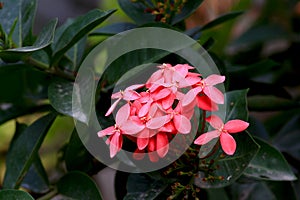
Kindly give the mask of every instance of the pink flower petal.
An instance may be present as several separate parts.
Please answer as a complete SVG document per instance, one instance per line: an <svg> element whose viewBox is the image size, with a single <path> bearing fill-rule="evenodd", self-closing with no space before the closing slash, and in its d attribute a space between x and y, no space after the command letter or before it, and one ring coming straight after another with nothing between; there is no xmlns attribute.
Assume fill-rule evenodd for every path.
<svg viewBox="0 0 300 200"><path fill-rule="evenodd" d="M230 134L226 133L222 133L220 137L220 141L222 148L225 153L229 155L233 155L235 153L236 147L236 143L234 139Z"/></svg>
<svg viewBox="0 0 300 200"><path fill-rule="evenodd" d="M166 134L167 133L161 133L161 132L156 135L156 147L158 156L161 158L165 157L165 156L168 152L169 148L169 144L168 137Z"/></svg>
<svg viewBox="0 0 300 200"><path fill-rule="evenodd" d="M153 73L149 79L147 80L146 85L152 84L152 83L157 81L157 80L161 79L163 74L162 71L163 70L157 70L157 71Z"/></svg>
<svg viewBox="0 0 300 200"><path fill-rule="evenodd" d="M224 104L224 95L221 91L216 88L212 86L206 86L208 87L204 87L203 92L214 102L218 104Z"/></svg>
<svg viewBox="0 0 300 200"><path fill-rule="evenodd" d="M224 126L225 131L226 130L230 133L235 133L244 131L249 125L250 124L246 122L241 120L232 120L228 121Z"/></svg>
<svg viewBox="0 0 300 200"><path fill-rule="evenodd" d="M142 150L146 148L149 142L149 138L148 137L146 138L139 138L138 136L137 141L137 145L139 150Z"/></svg>
<svg viewBox="0 0 300 200"><path fill-rule="evenodd" d="M182 88L194 85L202 80L201 79L200 77L193 76L189 76L191 77L186 77L184 80L179 82L179 87Z"/></svg>
<svg viewBox="0 0 300 200"><path fill-rule="evenodd" d="M136 160L140 160L144 159L145 155L144 150L142 150L136 149L133 154L133 158Z"/></svg>
<svg viewBox="0 0 300 200"><path fill-rule="evenodd" d="M138 114L139 117L143 117L147 115L149 111L150 107L152 103L152 101L149 101L141 107Z"/></svg>
<svg viewBox="0 0 300 200"><path fill-rule="evenodd" d="M158 162L159 161L159 157L156 151L152 152L150 152L148 153L149 159L151 162Z"/></svg>
<svg viewBox="0 0 300 200"><path fill-rule="evenodd" d="M115 127L113 126L111 126L107 128L103 130L102 130L97 133L98 137L102 137L107 135L111 135L115 129Z"/></svg>
<svg viewBox="0 0 300 200"><path fill-rule="evenodd" d="M171 121L169 122L159 129L160 132L164 132L173 133L173 134L177 133L177 130L174 125L173 121Z"/></svg>
<svg viewBox="0 0 300 200"><path fill-rule="evenodd" d="M121 129L124 133L124 134L133 135L141 131L145 128L145 125L137 123L131 120L128 120L122 124Z"/></svg>
<svg viewBox="0 0 300 200"><path fill-rule="evenodd" d="M192 89L183 97L182 101L182 105L185 106L186 106L192 102L198 94L198 93L202 91L202 88L201 87L197 87L193 89Z"/></svg>
<svg viewBox="0 0 300 200"><path fill-rule="evenodd" d="M136 85L132 85L126 88L125 91L134 90L144 87L145 84L134 84Z"/></svg>
<svg viewBox="0 0 300 200"><path fill-rule="evenodd" d="M135 91L125 91L123 97L124 100L129 101L139 99L141 97L140 94Z"/></svg>
<svg viewBox="0 0 300 200"><path fill-rule="evenodd" d="M197 106L200 108L204 110L211 111L217 111L218 109L218 105L212 101L211 100L210 98L205 95L199 95L196 97L197 101Z"/></svg>
<svg viewBox="0 0 300 200"><path fill-rule="evenodd" d="M175 98L175 96L172 92L169 96L163 99L162 100L162 105L163 109L167 110L168 109L173 105Z"/></svg>
<svg viewBox="0 0 300 200"><path fill-rule="evenodd" d="M127 103L121 107L118 111L116 115L116 123L117 125L121 125L126 121L127 121L128 118L130 113L130 107L129 103Z"/></svg>
<svg viewBox="0 0 300 200"><path fill-rule="evenodd" d="M114 99L119 99L120 97L120 100L123 96L122 92L117 92L113 94L112 94L111 98Z"/></svg>
<svg viewBox="0 0 300 200"><path fill-rule="evenodd" d="M203 145L211 141L211 140L220 136L220 132L217 130L213 130L215 131L211 131L203 134L198 137L194 142L194 144L201 145Z"/></svg>
<svg viewBox="0 0 300 200"><path fill-rule="evenodd" d="M215 75L217 74L213 74L204 79L206 84L211 86L214 85L221 83L225 81L225 76Z"/></svg>
<svg viewBox="0 0 300 200"><path fill-rule="evenodd" d="M191 123L189 119L183 115L175 115L173 119L175 127L178 131L179 132L183 134L187 134L190 133L191 129Z"/></svg>
<svg viewBox="0 0 300 200"><path fill-rule="evenodd" d="M158 100L162 99L168 96L171 92L169 89L165 88L160 90L152 94L153 100L157 101Z"/></svg>
<svg viewBox="0 0 300 200"><path fill-rule="evenodd" d="M156 150L156 139L157 138L154 137L150 138L148 145L148 148L147 148L149 152L157 151Z"/></svg>
<svg viewBox="0 0 300 200"><path fill-rule="evenodd" d="M189 67L191 67L192 66L182 64L178 64L174 66L175 71L176 69L175 73L181 75L179 76L185 77L187 74L189 69L193 69Z"/></svg>
<svg viewBox="0 0 300 200"><path fill-rule="evenodd" d="M165 125L165 124L169 122L169 118L168 115L164 115L166 116L155 117L151 119L146 123L146 127L150 129L158 129Z"/></svg>
<svg viewBox="0 0 300 200"><path fill-rule="evenodd" d="M120 133L116 132L115 134L111 136L110 143L110 157L113 158L121 149L123 141L122 136L121 137Z"/></svg>
<svg viewBox="0 0 300 200"><path fill-rule="evenodd" d="M119 102L120 102L121 98L119 99L118 99L114 102L106 113L105 116L107 116L111 114L116 107Z"/></svg>
<svg viewBox="0 0 300 200"><path fill-rule="evenodd" d="M212 115L208 117L207 116L206 121L210 123L210 124L213 128L218 129L218 130L223 128L224 124L221 118L216 115Z"/></svg>

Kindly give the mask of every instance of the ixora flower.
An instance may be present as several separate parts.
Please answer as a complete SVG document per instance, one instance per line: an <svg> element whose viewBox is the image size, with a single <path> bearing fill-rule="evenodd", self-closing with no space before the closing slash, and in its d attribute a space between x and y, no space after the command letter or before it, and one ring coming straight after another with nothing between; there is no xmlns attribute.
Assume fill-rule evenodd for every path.
<svg viewBox="0 0 300 200"><path fill-rule="evenodd" d="M210 117L206 118L206 121L209 122L212 127L217 129L203 134L197 138L194 142L194 143L199 145L203 145L207 143L213 139L219 137L220 139L221 146L224 152L229 155L233 155L235 153L236 147L236 143L234 139L230 134L244 131L249 125L250 124L246 122L241 120L231 120L224 124L222 120L216 115L211 115Z"/></svg>
<svg viewBox="0 0 300 200"><path fill-rule="evenodd" d="M115 125L107 128L98 132L98 137L109 136L106 142L110 147L110 158L114 157L122 148L124 136L136 143L136 149L133 155L133 159L142 160L147 153L150 161L155 162L167 155L169 150L169 142L178 134L189 135L192 128L191 120L194 114L195 108L204 110L213 111L218 110L218 104L224 104L224 94L214 86L225 81L225 77L213 74L205 78L200 74L194 71L195 68L187 64L178 64L174 66L170 64L163 64L158 66L158 70L154 72L144 84L138 84L130 86L122 91L112 94L111 99L116 99L107 111L106 116L110 115L116 108L118 103L126 103L117 112ZM213 138L220 137L221 144L223 149L229 156L235 152L236 144L230 133L239 132L247 128L248 123L238 120L232 120L224 124L219 117L213 115L206 119L217 130L206 133L197 138L195 143L201 145L207 143Z"/></svg>

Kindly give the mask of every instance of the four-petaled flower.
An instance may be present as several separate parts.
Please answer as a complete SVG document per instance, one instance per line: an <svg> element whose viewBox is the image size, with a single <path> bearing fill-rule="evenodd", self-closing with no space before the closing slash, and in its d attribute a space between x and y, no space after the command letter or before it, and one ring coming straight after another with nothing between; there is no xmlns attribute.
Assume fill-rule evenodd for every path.
<svg viewBox="0 0 300 200"><path fill-rule="evenodd" d="M213 139L219 137L220 139L221 146L224 152L229 155L233 155L236 149L236 143L234 139L230 134L244 131L249 125L250 124L246 122L241 120L231 120L224 124L222 120L218 116L214 115L212 115L206 119L207 123L208 121L212 127L217 129L203 134L198 137L194 142L194 143L199 145L203 145L209 142Z"/></svg>

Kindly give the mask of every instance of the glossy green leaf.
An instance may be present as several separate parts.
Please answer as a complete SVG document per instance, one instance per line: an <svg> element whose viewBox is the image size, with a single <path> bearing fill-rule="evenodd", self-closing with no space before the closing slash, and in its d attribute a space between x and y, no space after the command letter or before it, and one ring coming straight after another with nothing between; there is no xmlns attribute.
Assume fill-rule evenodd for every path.
<svg viewBox="0 0 300 200"><path fill-rule="evenodd" d="M27 37L31 37L32 26L33 24L36 8L37 7L36 0L2 0L1 2L3 3L3 7L0 11L0 14L1 24L7 35L10 31L15 19L17 19L17 22L16 27L13 33L12 38L17 47L22 47L24 42L27 38Z"/></svg>
<svg viewBox="0 0 300 200"><path fill-rule="evenodd" d="M45 116L44 116L36 121L22 132L19 136L14 138L8 151L6 158L6 170L4 179L3 184L3 188L18 188L20 185L25 175L32 163L35 156L36 156L45 136L46 135L56 116L56 114L51 113Z"/></svg>
<svg viewBox="0 0 300 200"><path fill-rule="evenodd" d="M62 56L75 44L83 37L89 32L96 27L111 15L116 10L104 11L96 10L92 10L86 14L75 19L73 23L64 30L64 31L59 38L56 39L59 39L54 41L53 48L53 58L52 62L53 64L57 64L57 63Z"/></svg>
<svg viewBox="0 0 300 200"><path fill-rule="evenodd" d="M294 101L289 99L286 99L274 96L268 96L270 95L264 96L260 96L256 95L258 96L252 96L248 98L248 105L250 110L253 111L276 111L290 109L296 108L300 108L300 103Z"/></svg>
<svg viewBox="0 0 300 200"><path fill-rule="evenodd" d="M134 2L126 0L118 0L118 3L122 10L135 22L139 25L145 24L147 23L154 22L155 20L155 16L150 13L145 13L146 6L139 2L134 3ZM147 0L147 2L151 2L149 1Z"/></svg>
<svg viewBox="0 0 300 200"><path fill-rule="evenodd" d="M227 13L218 17L215 19L209 22L203 26L202 25L201 31L205 31L203 30L209 29L216 26L221 24L230 20L232 20L236 18L244 13L243 11L236 11L228 13Z"/></svg>
<svg viewBox="0 0 300 200"><path fill-rule="evenodd" d="M140 66L144 64L153 63L164 57L170 53L166 51L158 49L139 49L141 50L136 50L125 54L121 56L117 59L112 62L108 67L103 74L103 80L109 85L111 85L115 83L128 71L138 66ZM143 78L146 78L142 75L142 73L148 75L148 73L150 78L150 72L146 72L146 70L151 70L152 68L152 74L156 68L153 66L151 67L145 68L143 72L140 71L139 75L134 76L136 77L134 81L138 81L138 77ZM132 77L128 77L129 81L133 81Z"/></svg>
<svg viewBox="0 0 300 200"><path fill-rule="evenodd" d="M23 103L22 105L18 104L6 103L0 103L0 124L4 123L10 120L27 114L31 114L35 112L40 112L49 111L51 108L51 106L47 105L36 105L29 103Z"/></svg>
<svg viewBox="0 0 300 200"><path fill-rule="evenodd" d="M233 120L234 119L238 119L246 121L248 120L248 114L247 101L246 96L247 98L248 89L244 89L246 90L237 90L228 92L225 94L226 108L226 116L225 121Z"/></svg>
<svg viewBox="0 0 300 200"><path fill-rule="evenodd" d="M14 104L23 105L29 104L33 102L38 99L42 99L47 98L47 85L49 84L49 80L47 74L43 72L39 71L28 65L20 63L21 64L11 64L0 66L0 77L1 75L0 84L0 89L1 93L6 95L1 96L0 101L2 103L10 103ZM9 85L9 87L6 86Z"/></svg>
<svg viewBox="0 0 300 200"><path fill-rule="evenodd" d="M204 0L195 0L191 1L186 1L186 2L181 10L181 12L175 15L173 19L172 20L171 24L173 25L177 23L182 21L191 15L200 5L203 1Z"/></svg>
<svg viewBox="0 0 300 200"><path fill-rule="evenodd" d="M40 50L50 45L53 39L54 35L54 31L57 23L57 18L56 20L52 20L49 24L44 27L41 32L38 36L36 40L33 45L29 46L25 46L17 48L8 49L0 51L0 58L7 60L9 60L14 57L18 57L21 58L21 57L33 52L36 51Z"/></svg>
<svg viewBox="0 0 300 200"><path fill-rule="evenodd" d="M22 182L21 186L35 193L39 193L41 194L46 192L49 191L49 182L47 174L40 158L38 154L33 160L32 164L29 169Z"/></svg>
<svg viewBox="0 0 300 200"><path fill-rule="evenodd" d="M71 61L69 65L63 66L63 68L71 73L76 71L79 67L81 63L82 59L85 49L87 42L87 37L83 37L82 39L77 42L77 43L73 45L73 47L66 52L66 57Z"/></svg>
<svg viewBox="0 0 300 200"><path fill-rule="evenodd" d="M270 180L285 181L291 181L296 180L296 178L289 165L281 153L275 148L266 142L260 139L256 138L256 142L260 145L261 148L257 154L250 163L247 168L244 172L245 175L248 176L260 179Z"/></svg>
<svg viewBox="0 0 300 200"><path fill-rule="evenodd" d="M0 199L3 200L34 200L34 199L31 195L24 191L19 190L7 189L3 189L5 190L0 190Z"/></svg>
<svg viewBox="0 0 300 200"><path fill-rule="evenodd" d="M187 30L185 33L190 36L194 38L198 38L202 31L212 28L230 20L232 20L236 18L245 12L241 11L235 11L233 12L227 13L218 17L215 19L200 27L197 27Z"/></svg>
<svg viewBox="0 0 300 200"><path fill-rule="evenodd" d="M68 171L72 171L79 170L86 173L90 172L95 167L95 163L93 162L94 158L87 150L83 144L77 133L76 129L74 129L68 144L64 153L64 157L66 165L66 167Z"/></svg>
<svg viewBox="0 0 300 200"><path fill-rule="evenodd" d="M145 11L147 8L146 6L139 2L133 3L135 2L124 0L118 0L118 2L123 11L134 21L139 25L150 23L155 21L155 16L150 13L146 13ZM175 15L172 19L171 24L175 24L182 21L183 20L192 14L199 6L203 1L204 0L194 0L192 1L186 1L186 2L181 10L181 12ZM152 8L154 6L153 5L150 1L146 0Z"/></svg>
<svg viewBox="0 0 300 200"><path fill-rule="evenodd" d="M147 200L153 200L157 197L165 190L168 185L169 184L160 179L154 179L144 174L130 174L128 178L127 185L127 193L125 197L124 196L124 200L138 200L142 199Z"/></svg>
<svg viewBox="0 0 300 200"><path fill-rule="evenodd" d="M78 120L87 124L89 121L90 114L94 100L94 91L93 91L95 83L93 73L90 71L86 71L79 75L78 81L77 83L70 82L63 80L55 80L49 85L48 94L49 99L51 104L57 111L61 113L72 117Z"/></svg>
<svg viewBox="0 0 300 200"><path fill-rule="evenodd" d="M67 197L72 198L79 200L101 200L102 198L100 192L97 187L97 186L93 180L87 175L81 172L74 171L68 173L59 180L57 184L58 193L59 193Z"/></svg>
<svg viewBox="0 0 300 200"><path fill-rule="evenodd" d="M127 22L119 22L121 23L116 23L105 26L98 29L97 29L89 34L91 36L99 36L108 35L108 36L117 34L124 31L130 30L137 27L135 24Z"/></svg>

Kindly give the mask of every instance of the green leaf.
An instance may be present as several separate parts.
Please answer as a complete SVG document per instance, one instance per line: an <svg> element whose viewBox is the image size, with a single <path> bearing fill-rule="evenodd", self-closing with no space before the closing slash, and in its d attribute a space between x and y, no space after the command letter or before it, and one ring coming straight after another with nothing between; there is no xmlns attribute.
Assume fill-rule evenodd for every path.
<svg viewBox="0 0 300 200"><path fill-rule="evenodd" d="M94 157L89 153L83 144L77 133L76 129L74 129L68 144L65 151L64 156L66 167L68 171L72 171L79 170L86 173L90 172L93 168L95 163L93 161Z"/></svg>
<svg viewBox="0 0 300 200"><path fill-rule="evenodd" d="M95 84L93 72L91 71L86 71L79 75L76 83L70 82L63 80L55 80L49 85L48 92L48 96L51 104L57 111L61 113L72 117L84 123L88 124L91 110L94 102L94 93L93 89Z"/></svg>
<svg viewBox="0 0 300 200"><path fill-rule="evenodd" d="M46 135L56 116L56 114L51 113L41 118L36 121L22 132L19 136L14 138L8 151L6 159L6 170L4 179L3 184L3 188L18 188L20 185L25 175L32 163L35 156L36 156L45 136Z"/></svg>
<svg viewBox="0 0 300 200"><path fill-rule="evenodd" d="M243 11L235 11L233 12L227 13L218 17L215 19L209 22L203 26L202 27L200 30L203 31L211 28L221 24L230 20L234 19L239 16L243 14L245 12Z"/></svg>
<svg viewBox="0 0 300 200"><path fill-rule="evenodd" d="M0 124L2 124L10 120L27 114L31 114L35 112L40 112L49 111L51 108L51 106L47 105L36 105L29 103L23 103L22 105L9 103L0 103Z"/></svg>
<svg viewBox="0 0 300 200"><path fill-rule="evenodd" d="M67 51L66 56L71 62L70 65L64 66L64 69L69 71L72 72L77 71L77 70L81 63L83 55L84 55L85 48L87 41L87 37L83 37L82 39L75 44L72 48Z"/></svg>
<svg viewBox="0 0 300 200"><path fill-rule="evenodd" d="M48 190L49 192L49 182L48 177L40 158L37 154L36 156L33 160L33 162L23 180L21 186L35 193L41 193L39 194L46 193Z"/></svg>
<svg viewBox="0 0 300 200"><path fill-rule="evenodd" d="M233 135L235 140L237 144L237 148L235 154L232 156L223 156L223 151L219 148L217 152L208 158L204 159L204 163L214 163L209 167L212 172L205 172L199 171L199 177L195 178L195 185L202 188L215 188L224 187L229 185L235 182L243 173L252 159L253 159L259 149L259 145L256 143L248 132L241 132ZM203 178L207 178L210 177L215 177L208 180L203 180Z"/></svg>
<svg viewBox="0 0 300 200"><path fill-rule="evenodd" d="M64 176L58 181L57 186L58 192L63 195L67 197L73 198L79 200L102 200L101 195L94 181L87 175L81 172L73 171L74 172L70 172Z"/></svg>
<svg viewBox="0 0 300 200"><path fill-rule="evenodd" d="M3 189L5 190L0 190L0 199L3 200L34 200L34 199L31 195L24 191L19 190L7 189Z"/></svg>
<svg viewBox="0 0 300 200"><path fill-rule="evenodd" d="M267 180L288 181L292 181L297 179L291 169L289 165L286 161L282 154L275 148L266 142L260 139L256 138L256 141L260 146L261 147L259 151L252 161L250 163L244 173L247 176L253 177L255 178Z"/></svg>
<svg viewBox="0 0 300 200"><path fill-rule="evenodd" d="M0 17L2 26L7 35L10 31L15 19L17 19L17 22L16 27L13 33L12 38L17 47L22 47L25 40L29 37L31 37L32 26L33 24L35 13L37 7L36 0L4 0L0 1L2 2L4 6L3 7L0 11Z"/></svg>
<svg viewBox="0 0 300 200"><path fill-rule="evenodd" d="M7 60L11 58L12 57L21 57L28 54L29 53L40 50L50 45L52 42L54 35L55 28L57 23L57 19L56 19L54 20L53 20L47 25L43 28L41 32L38 36L36 40L32 46L27 46L16 48L3 50L2 52L0 49L0 58Z"/></svg>
<svg viewBox="0 0 300 200"><path fill-rule="evenodd" d="M184 5L180 13L176 14L174 18L172 20L171 24L173 25L177 23L182 21L191 15L200 5L203 1L204 0L192 0L194 1L188 0Z"/></svg>
<svg viewBox="0 0 300 200"><path fill-rule="evenodd" d="M130 30L137 27L135 24L127 22L119 22L121 23L116 23L105 26L98 29L97 29L89 34L91 36L100 36L107 35L109 36L117 34L124 31Z"/></svg>
<svg viewBox="0 0 300 200"><path fill-rule="evenodd" d="M233 120L234 119L238 119L246 121L248 120L247 97L248 89L244 89L246 90L237 90L228 92L225 94L226 108L226 116L225 121Z"/></svg>
<svg viewBox="0 0 300 200"><path fill-rule="evenodd" d="M116 11L114 10L107 11L93 10L84 15L79 17L75 19L73 23L65 29L61 36L55 40L55 41L52 47L53 47L53 57L52 64L57 64L60 58L76 43L84 36L89 32L96 27L106 19L113 13Z"/></svg>
<svg viewBox="0 0 300 200"><path fill-rule="evenodd" d="M11 64L0 66L0 90L3 95L0 100L1 103L10 103L20 105L25 105L34 103L36 100L43 99L47 98L47 87L49 83L49 79L47 74L43 72L39 71L28 65L19 63L21 64ZM9 87L6 86L9 85Z"/></svg>
<svg viewBox="0 0 300 200"><path fill-rule="evenodd" d="M185 33L190 36L194 38L198 38L202 31L209 29L221 24L230 20L232 20L244 13L243 11L235 11L233 12L227 13L218 17L215 19L209 22L201 27L198 27L192 28L186 31Z"/></svg>
<svg viewBox="0 0 300 200"><path fill-rule="evenodd" d="M248 101L249 109L252 111L276 111L290 109L296 108L300 108L300 103L296 102L292 100L278 97L269 95L263 96L258 95L254 96L248 97Z"/></svg>
<svg viewBox="0 0 300 200"><path fill-rule="evenodd" d="M164 57L170 53L166 51L158 49L141 49L139 50L135 50L128 53L124 54L115 60L108 66L103 74L103 80L109 85L111 85L115 83L128 71L133 68L144 64L153 63ZM145 70L149 70L150 67L139 73L139 75L136 75L136 80L138 80L137 76L140 76L140 78L145 78L145 77L141 75L141 73L146 74L148 74ZM132 81L132 77L128 77L126 81ZM157 69L155 68L152 67L152 69ZM149 71L149 77L150 76L150 72Z"/></svg>
<svg viewBox="0 0 300 200"><path fill-rule="evenodd" d="M129 175L126 188L127 188L127 193L125 197L124 196L124 200L141 200L139 199L148 200L153 200L157 197L167 188L168 184L160 179L155 179L151 178L145 174L134 174L134 173Z"/></svg>
<svg viewBox="0 0 300 200"><path fill-rule="evenodd" d="M131 1L127 0L118 0L118 3L121 8L126 14L128 16L135 22L139 25L145 24L147 23L154 22L155 20L155 16L150 13L145 13L146 6L145 6L141 3L137 2L135 3ZM145 1L149 2L148 0Z"/></svg>

